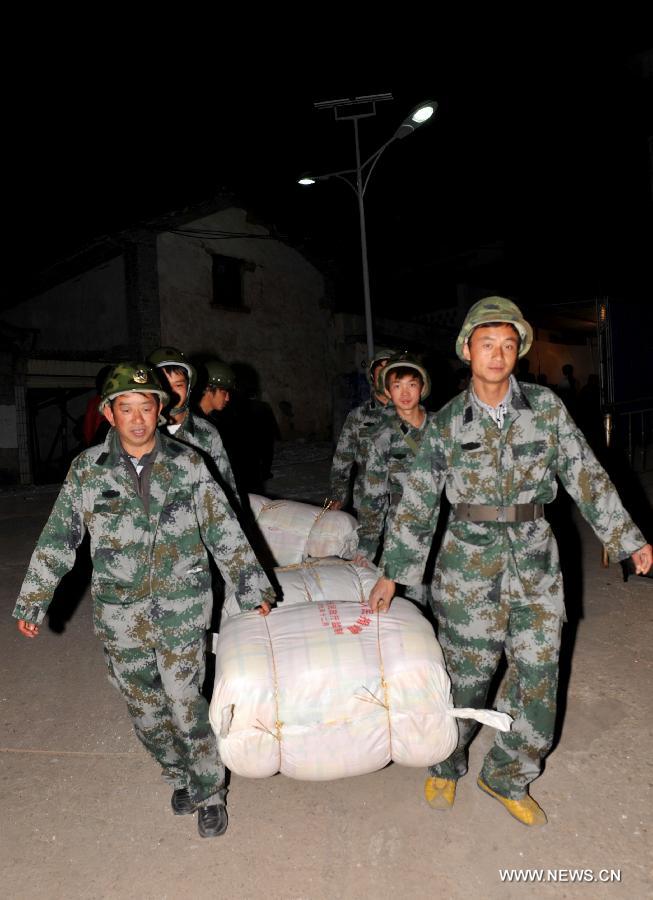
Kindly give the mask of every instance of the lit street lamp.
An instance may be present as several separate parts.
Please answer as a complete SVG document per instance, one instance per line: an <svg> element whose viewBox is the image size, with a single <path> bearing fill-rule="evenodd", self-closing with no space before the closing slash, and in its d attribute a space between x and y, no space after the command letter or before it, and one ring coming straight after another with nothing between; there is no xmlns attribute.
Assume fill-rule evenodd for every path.
<svg viewBox="0 0 653 900"><path fill-rule="evenodd" d="M439 105L434 101L422 103L413 109L396 130L394 134L361 164L358 125L358 119L376 115L376 102L394 99L391 94L380 94L360 97L315 103L315 108L333 108L337 119L353 121L355 145L356 168L317 175L306 175L298 180L299 184L306 186L332 178L338 178L347 183L357 196L359 212L366 334L369 361L374 357L374 347L369 280L364 202L364 195L372 172L383 151L394 141L405 137L433 116Z"/></svg>

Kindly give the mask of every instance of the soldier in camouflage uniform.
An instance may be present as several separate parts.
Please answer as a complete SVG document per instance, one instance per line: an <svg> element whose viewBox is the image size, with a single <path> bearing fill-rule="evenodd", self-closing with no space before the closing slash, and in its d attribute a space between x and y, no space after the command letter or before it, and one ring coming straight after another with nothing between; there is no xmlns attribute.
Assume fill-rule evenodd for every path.
<svg viewBox="0 0 653 900"><path fill-rule="evenodd" d="M417 453L428 422L435 414L426 411L420 403L430 394L430 379L427 371L416 358L406 352L390 359L385 367L378 373L377 392L384 392L390 400L381 413L379 422L367 442L368 454L361 484L361 496L358 509L358 551L373 562L381 548L387 512L393 502L395 505L401 495L408 470ZM401 594L423 606L427 603L427 585L402 586Z"/></svg>
<svg viewBox="0 0 653 900"><path fill-rule="evenodd" d="M174 396L174 406L166 411L168 422L165 430L176 439L199 451L207 466L222 488L232 505L237 508L238 502L238 491L230 462L217 428L206 419L193 413L190 409L190 393L196 382L196 370L181 351L172 347L161 347L149 355L148 362L159 370Z"/></svg>
<svg viewBox="0 0 653 900"><path fill-rule="evenodd" d="M377 391L376 386L378 374L396 352L387 348L378 348L367 369L367 376L372 390L369 401L351 410L346 419L340 434L332 462L330 482L330 493L333 509L340 509L348 505L352 472L356 465L356 480L354 486L354 507L358 508L361 497L361 487L367 454L367 441L372 431L380 421L381 414L389 399L383 390Z"/></svg>
<svg viewBox="0 0 653 900"><path fill-rule="evenodd" d="M497 735L476 783L525 825L544 825L546 814L528 793L529 784L540 774L542 760L551 747L555 717L560 637L564 611L562 582L555 539L543 514L543 505L555 500L557 475L613 558L633 557L637 571L649 571L653 552L622 506L614 487L560 400L551 390L535 384L519 384L511 373L518 357L529 352L533 331L516 306L505 298L491 297L476 303L469 311L457 341L457 355L471 366L472 384L437 413L422 440L421 451L409 474L400 503L390 513L381 567L384 573L369 598L373 609L388 607L396 580L419 583L438 519L441 490L445 487L452 509L436 566L433 586L434 608L456 706L482 707L503 652L509 664L497 707L514 717L511 733ZM473 735L474 725L459 723L459 745L450 758L431 768L425 786L426 799L437 810L453 806L457 780L467 772L467 746Z"/></svg>
<svg viewBox="0 0 653 900"><path fill-rule="evenodd" d="M204 362L201 389L202 393L198 405L202 412L207 418L223 411L231 400L231 393L235 390L236 380L235 374L231 367L219 360L211 359Z"/></svg>
<svg viewBox="0 0 653 900"><path fill-rule="evenodd" d="M207 551L211 553L227 583L233 586L241 609L256 609L266 615L270 607L264 595L271 589L222 492L195 451L157 431L157 420L167 395L146 363L122 363L113 368L104 384L100 406L112 427L104 443L85 451L75 459L35 549L13 614L23 635L35 638L59 580L74 566L76 549L89 531L93 566L92 589L95 631L103 642L110 678L125 697L137 736L163 769L164 778L173 785L172 806L176 815L198 811L198 830L203 837L216 836L226 831L224 771L209 722L207 703L201 693L205 664L205 636L213 605Z"/></svg>

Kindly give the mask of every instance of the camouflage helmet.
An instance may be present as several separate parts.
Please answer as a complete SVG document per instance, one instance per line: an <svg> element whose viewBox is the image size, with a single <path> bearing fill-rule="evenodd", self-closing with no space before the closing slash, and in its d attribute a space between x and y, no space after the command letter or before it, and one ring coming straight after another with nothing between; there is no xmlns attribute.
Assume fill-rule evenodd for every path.
<svg viewBox="0 0 653 900"><path fill-rule="evenodd" d="M206 376L206 388L212 389L222 389L229 392L235 388L236 378L234 371L227 364L215 359L206 361L204 365Z"/></svg>
<svg viewBox="0 0 653 900"><path fill-rule="evenodd" d="M190 389L194 387L197 375L196 370L186 358L183 352L174 347L166 346L159 348L151 353L148 358L148 362L157 368L172 367L180 367L186 370Z"/></svg>
<svg viewBox="0 0 653 900"><path fill-rule="evenodd" d="M420 399L422 400L429 396L431 389L431 381L428 372L416 356L405 351L394 355L389 359L388 363L379 373L376 384L376 389L379 394L387 391L387 379L390 372L396 369L405 367L415 369L421 375L423 383Z"/></svg>
<svg viewBox="0 0 653 900"><path fill-rule="evenodd" d="M375 367L381 362L389 359L393 357L397 354L397 351L386 347L375 347L375 351L371 360L363 363L367 370L367 377L370 384L374 387L373 382L373 372Z"/></svg>
<svg viewBox="0 0 653 900"><path fill-rule="evenodd" d="M156 393L164 405L168 400L168 394L163 388L151 366L144 362L138 361L125 361L117 364L110 369L102 385L101 400L98 408L100 413L113 398L125 393Z"/></svg>
<svg viewBox="0 0 653 900"><path fill-rule="evenodd" d="M456 342L456 354L464 362L468 363L463 354L463 347L473 331L479 325L496 322L511 324L516 328L520 336L519 358L525 356L530 349L533 339L533 333L531 325L525 320L520 310L515 303L505 298L497 296L492 296L481 299L468 310Z"/></svg>

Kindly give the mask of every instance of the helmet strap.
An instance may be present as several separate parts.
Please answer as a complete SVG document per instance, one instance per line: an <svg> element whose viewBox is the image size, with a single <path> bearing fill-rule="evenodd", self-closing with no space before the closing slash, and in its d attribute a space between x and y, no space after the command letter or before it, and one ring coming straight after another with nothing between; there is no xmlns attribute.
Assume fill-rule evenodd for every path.
<svg viewBox="0 0 653 900"><path fill-rule="evenodd" d="M181 406L174 407L168 410L167 413L170 417L174 417L182 414L188 411L189 407L189 399L188 394L185 401Z"/></svg>

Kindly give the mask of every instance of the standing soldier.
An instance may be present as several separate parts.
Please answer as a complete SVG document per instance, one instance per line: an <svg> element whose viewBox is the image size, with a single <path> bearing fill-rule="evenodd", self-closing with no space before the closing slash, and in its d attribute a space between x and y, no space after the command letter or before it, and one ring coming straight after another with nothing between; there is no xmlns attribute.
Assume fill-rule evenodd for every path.
<svg viewBox="0 0 653 900"><path fill-rule="evenodd" d="M86 450L75 459L38 542L13 613L23 636L36 637L57 584L74 565L75 553L87 530L90 534L93 571L94 627L103 644L111 679L125 697L137 736L163 769L164 778L173 785L172 808L176 816L198 811L198 830L202 837L218 836L227 829L225 773L208 719L208 705L201 693L205 667L205 636L213 605L207 548L228 584L233 586L241 610L257 608L265 616L271 607L263 595L271 589L222 492L195 451L157 431L157 420L167 396L147 363L126 362L113 367L104 383L100 407L112 427L104 443Z"/></svg>
<svg viewBox="0 0 653 900"><path fill-rule="evenodd" d="M353 467L357 466L356 481L354 487L354 505L357 509L360 503L361 491L360 486L364 471L367 454L367 440L371 432L379 424L381 414L389 399L383 390L377 392L376 385L378 375L389 359L395 355L395 351L385 348L378 348L368 366L367 375L371 388L370 399L349 412L340 434L332 462L330 488L333 509L340 509L348 505L350 493L350 485Z"/></svg>
<svg viewBox="0 0 653 900"><path fill-rule="evenodd" d="M248 505L246 482L242 470L246 455L239 451L237 412L231 407L227 410L236 387L236 376L230 366L218 360L210 359L200 366L198 388L200 393L199 400L195 408L199 416L217 429L232 465L233 477L238 489L241 506L246 509Z"/></svg>
<svg viewBox="0 0 653 900"><path fill-rule="evenodd" d="M377 427L373 429L367 442L368 454L361 485L358 515L359 552L373 561L381 549L387 512L392 504L396 504L401 495L407 474L418 452L427 424L435 414L426 411L420 402L429 396L431 384L428 372L418 360L406 352L390 359L385 367L378 371L377 393L383 392L390 401L381 412ZM403 587L402 594L422 605L426 604L426 585Z"/></svg>
<svg viewBox="0 0 653 900"><path fill-rule="evenodd" d="M194 414L190 409L190 393L196 382L196 371L181 351L173 347L160 347L149 355L148 361L151 365L162 371L165 383L169 385L173 398L173 407L166 411L168 419L167 432L176 439L200 451L209 469L225 492L233 506L238 503L238 494L235 480L230 462L219 433L215 426L206 419Z"/></svg>
<svg viewBox="0 0 653 900"><path fill-rule="evenodd" d="M563 590L556 543L542 508L556 497L557 475L613 558L632 557L638 573L650 569L653 552L621 504L615 489L557 395L536 384L519 384L511 373L519 356L524 356L532 344L532 329L514 302L491 296L471 306L455 345L459 358L471 366L471 386L448 403L429 424L399 504L390 514L381 566L383 573L369 599L373 609L389 607L394 591L394 579L414 584L420 581L438 519L441 492L444 486L453 509L438 557L433 586L434 608L456 706L483 706L503 651L509 664L498 706L514 718L512 732L498 735L485 760L477 785L521 822L529 826L546 824L546 814L528 793L529 784L541 773L542 761L552 744L555 719L560 637L564 613ZM461 721L457 748L448 760L431 768L425 786L426 801L437 810L453 806L457 780L467 772L467 748L475 729Z"/></svg>
<svg viewBox="0 0 653 900"><path fill-rule="evenodd" d="M203 368L202 393L198 405L204 416L213 418L217 414L223 411L230 402L231 394L235 388L235 374L229 366L221 361L212 359L205 362Z"/></svg>

